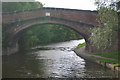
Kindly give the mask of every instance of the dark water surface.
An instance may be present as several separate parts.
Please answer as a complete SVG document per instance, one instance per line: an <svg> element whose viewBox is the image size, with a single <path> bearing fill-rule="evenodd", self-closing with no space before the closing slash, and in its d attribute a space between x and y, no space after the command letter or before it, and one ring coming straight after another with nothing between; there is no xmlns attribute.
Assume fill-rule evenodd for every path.
<svg viewBox="0 0 120 80"><path fill-rule="evenodd" d="M3 56L3 78L46 78L50 77L67 78L112 78L110 77L114 78L117 77L117 73L107 68L105 68L101 66L98 64L88 61L87 61L80 57L75 54L74 51L72 51L78 44L84 42L84 40L71 40L73 41L62 42L45 46L40 46L36 47L39 48L43 47L46 48L50 48L50 50L42 50L34 51L23 53L14 54L9 56Z"/></svg>

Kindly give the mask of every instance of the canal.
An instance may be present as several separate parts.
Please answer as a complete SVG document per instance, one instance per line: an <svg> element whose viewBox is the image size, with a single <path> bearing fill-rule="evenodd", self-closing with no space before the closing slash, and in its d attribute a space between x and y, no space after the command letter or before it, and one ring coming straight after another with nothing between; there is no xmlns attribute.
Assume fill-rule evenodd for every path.
<svg viewBox="0 0 120 80"><path fill-rule="evenodd" d="M32 51L24 53L19 53L8 56L3 56L3 73L2 71L3 78L46 78L50 77L65 78L112 78L110 77L115 78L117 77L117 73L107 68L105 68L98 64L85 60L82 58L76 55L77 54L73 51L76 46L80 43L83 43L84 41L84 39L80 40L72 40L70 41L57 43L44 46L38 46L33 48L33 49L38 48L43 50Z"/></svg>

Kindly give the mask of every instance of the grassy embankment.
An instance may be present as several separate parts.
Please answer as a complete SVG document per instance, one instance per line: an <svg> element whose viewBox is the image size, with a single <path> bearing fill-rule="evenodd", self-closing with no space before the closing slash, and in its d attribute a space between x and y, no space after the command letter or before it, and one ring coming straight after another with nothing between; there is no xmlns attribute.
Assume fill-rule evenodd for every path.
<svg viewBox="0 0 120 80"><path fill-rule="evenodd" d="M100 57L91 56L91 58L95 59L102 62L111 63L117 65L115 66L120 66L120 60L119 62L120 56L120 51L118 50L115 51L102 53L96 53L93 55L102 56L102 58ZM110 59L105 59L108 58Z"/></svg>
<svg viewBox="0 0 120 80"><path fill-rule="evenodd" d="M78 45L76 48L77 49L81 47L85 46L85 42L83 43Z"/></svg>
<svg viewBox="0 0 120 80"><path fill-rule="evenodd" d="M94 55L98 56L102 56L100 57L91 56L91 58L95 59L102 62L111 63L116 65L114 66L120 66L120 60L119 62L120 56L120 51L118 50L115 51L102 53L94 53ZM77 49L81 47L85 46L85 43L81 43L83 44L79 44L76 48ZM108 58L110 59L107 59Z"/></svg>

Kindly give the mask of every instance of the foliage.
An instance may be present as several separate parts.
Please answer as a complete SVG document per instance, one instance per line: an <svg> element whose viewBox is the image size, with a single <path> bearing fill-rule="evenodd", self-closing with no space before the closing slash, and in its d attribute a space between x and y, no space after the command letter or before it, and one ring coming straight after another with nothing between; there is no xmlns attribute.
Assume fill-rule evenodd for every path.
<svg viewBox="0 0 120 80"><path fill-rule="evenodd" d="M85 42L81 44L80 44L76 47L77 49L81 47L85 46Z"/></svg>
<svg viewBox="0 0 120 80"><path fill-rule="evenodd" d="M78 39L82 38L80 35L71 29L68 28L62 25L52 24L40 24L42 25L38 25L30 26L32 27L28 29L27 32L24 33L22 37L21 37L19 41L20 49L23 49L21 50L25 49L25 50L35 46L42 45L44 45L57 42L66 41L73 39Z"/></svg>
<svg viewBox="0 0 120 80"><path fill-rule="evenodd" d="M120 67L120 63L116 63L118 64L114 64L113 67L113 68L118 67Z"/></svg>
<svg viewBox="0 0 120 80"><path fill-rule="evenodd" d="M43 4L39 2L2 2L2 12L13 12L20 11L29 10L37 8L39 8L43 7Z"/></svg>
<svg viewBox="0 0 120 80"><path fill-rule="evenodd" d="M98 9L99 17L97 20L99 24L99 26L95 28L94 27L91 31L93 32L90 38L90 39L93 44L94 45L98 47L96 48L105 49L112 45L113 43L114 45L115 39L116 39L118 35L117 34L119 31L118 22L118 18L117 11L115 11L112 7L108 7L107 5L107 7L102 5L102 7L101 5Z"/></svg>
<svg viewBox="0 0 120 80"><path fill-rule="evenodd" d="M36 46L34 45L38 44L39 40L34 34L33 36L33 32L30 30L26 32L26 35L28 36L25 36L21 37L25 39L21 39L20 38L21 42L25 42L23 43L19 43L24 46L22 46L23 49L30 48L30 46ZM21 50L21 45L20 48Z"/></svg>

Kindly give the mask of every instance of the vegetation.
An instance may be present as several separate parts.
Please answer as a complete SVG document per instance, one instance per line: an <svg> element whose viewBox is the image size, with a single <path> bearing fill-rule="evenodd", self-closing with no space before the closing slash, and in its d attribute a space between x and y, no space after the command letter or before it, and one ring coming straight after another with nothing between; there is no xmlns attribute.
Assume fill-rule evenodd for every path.
<svg viewBox="0 0 120 80"><path fill-rule="evenodd" d="M113 44L114 44L116 39L117 39L118 35L117 35L120 30L118 26L118 16L116 8L116 3L111 1L112 2L108 5L106 4L108 4L106 0L106 2L103 0L104 1L98 0L98 2L96 2L98 6L98 8L99 18L97 19L99 24L99 27L95 28L94 27L91 31L93 32L90 38L90 39L93 44L94 45L98 48L102 49L106 49L107 48Z"/></svg>
<svg viewBox="0 0 120 80"><path fill-rule="evenodd" d="M95 55L102 56L103 58L91 56L92 58L102 62L111 63L115 64L114 65L113 67L118 66L120 66L120 60L119 62L120 56L120 51L118 50L115 51L102 53L95 53ZM110 59L105 59L107 58L112 58ZM114 60L113 61L113 59L114 59Z"/></svg>
<svg viewBox="0 0 120 80"><path fill-rule="evenodd" d="M108 59L97 57L92 56L90 57L99 61L109 63L116 64L120 64L120 62L117 60Z"/></svg>
<svg viewBox="0 0 120 80"><path fill-rule="evenodd" d="M110 2L103 0L104 1L98 0L96 0L96 4L98 5L98 9L99 17L97 20L99 24L99 25L98 29L97 27L92 29L91 31L93 32L90 38L90 39L94 46L98 47L96 48L104 49L108 48L108 47L113 45L116 41L116 40L118 37L118 32L120 31L120 27L118 27L118 21L119 23L118 16L118 12L117 12L120 6L115 2L113 1L115 0L109 0ZM101 53L95 53L95 55L102 56L102 58L100 57L91 56L92 58L102 62L111 63L116 64L113 66L120 66L120 63L118 59L120 58L120 53L119 55L120 51L118 50L114 50L116 51ZM105 59L107 58L113 58L111 59Z"/></svg>
<svg viewBox="0 0 120 80"><path fill-rule="evenodd" d="M74 31L73 30L61 25L53 24L43 24L39 25L35 25L28 29L27 32L26 31L20 39L19 42L20 47L19 45L20 49L24 50L22 49L26 50L32 47L40 45L44 45L57 42L66 41L75 39L79 39L82 38L79 34Z"/></svg>
<svg viewBox="0 0 120 80"><path fill-rule="evenodd" d="M39 2L35 2L37 1L33 2L3 2L2 5L2 12L14 12L27 10L36 9L34 8L39 8L43 7L43 4ZM33 1L34 1L35 0L33 0Z"/></svg>
<svg viewBox="0 0 120 80"><path fill-rule="evenodd" d="M77 49L81 47L85 46L85 42L81 44L80 44L76 47Z"/></svg>
<svg viewBox="0 0 120 80"><path fill-rule="evenodd" d="M108 52L102 53L98 53L94 54L96 55L109 58L118 59L116 60L120 59L120 51L116 50L117 51Z"/></svg>

